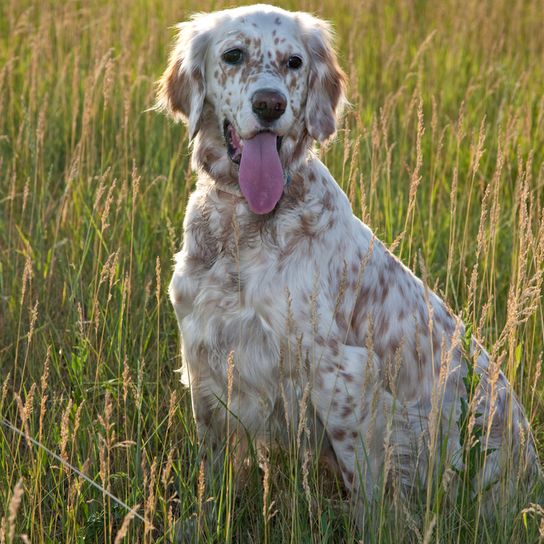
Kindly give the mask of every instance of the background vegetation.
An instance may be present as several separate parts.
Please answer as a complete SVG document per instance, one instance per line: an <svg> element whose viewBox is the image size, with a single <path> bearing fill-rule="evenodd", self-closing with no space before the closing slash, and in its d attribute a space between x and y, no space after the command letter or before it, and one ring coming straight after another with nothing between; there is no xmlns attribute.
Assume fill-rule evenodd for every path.
<svg viewBox="0 0 544 544"><path fill-rule="evenodd" d="M148 110L154 100L154 83L165 66L173 32L170 27L194 11L227 7L223 2L164 0L3 0L0 11L0 413L0 542L169 542L176 519L197 514L209 498L199 484L200 465L189 399L173 371L180 366L176 323L166 295L174 251L180 246L184 208L192 185L185 129ZM349 75L351 104L335 142L321 155L350 197L355 210L404 261L427 278L457 312L463 312L487 346L500 358L530 417L539 446L544 445L542 403L543 304L540 296L544 251L544 5L541 0L383 0L278 2L282 7L310 11L335 22L342 65ZM341 505L339 490L326 490L316 468L304 477L293 457L279 455L264 467L264 482L256 467L238 500L227 474L214 495L217 516L202 541L273 542L349 542L360 538ZM402 523L383 504L377 508L367 542L535 542L543 537L542 510L522 501L513 516L493 527L472 519L467 509L451 510L429 503ZM136 510L131 512L60 461L65 461ZM27 436L52 451L37 447ZM28 436L17 434L6 421Z"/></svg>

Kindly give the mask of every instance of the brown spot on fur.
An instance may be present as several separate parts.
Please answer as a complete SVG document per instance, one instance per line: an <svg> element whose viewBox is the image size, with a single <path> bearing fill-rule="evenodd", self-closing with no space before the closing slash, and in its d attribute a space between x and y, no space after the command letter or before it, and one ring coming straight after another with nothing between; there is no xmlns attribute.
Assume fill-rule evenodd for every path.
<svg viewBox="0 0 544 544"><path fill-rule="evenodd" d="M389 291L389 286L387 283L381 288L380 297L380 302L382 306L384 305L385 301L387 298Z"/></svg>
<svg viewBox="0 0 544 544"><path fill-rule="evenodd" d="M381 318L377 322L375 328L375 336L377 339L386 337L389 334L390 326L389 316L387 314L383 314Z"/></svg>
<svg viewBox="0 0 544 544"><path fill-rule="evenodd" d="M441 349L441 345L437 332L433 332L432 339L433 350L436 354L440 354Z"/></svg>
<svg viewBox="0 0 544 544"><path fill-rule="evenodd" d="M313 217L308 214L303 212L300 217L300 232L302 236L309 238L313 238L316 234L315 225L315 221Z"/></svg>
<svg viewBox="0 0 544 544"><path fill-rule="evenodd" d="M291 238L284 247L280 250L278 262L278 270L282 270L290 256L292 255L298 243L298 239L294 238Z"/></svg>
<svg viewBox="0 0 544 544"><path fill-rule="evenodd" d="M332 194L330 191L326 191L324 195L323 194L322 202L323 208L329 211L334 211L335 208L334 203L334 199Z"/></svg>
<svg viewBox="0 0 544 544"><path fill-rule="evenodd" d="M282 200L282 207L287 210L297 207L306 197L307 192L305 187L303 177L299 174L295 174L292 178L291 182L285 190ZM302 148L298 151L295 149L293 156L298 156L298 153L303 153ZM297 146L301 143L298 141Z"/></svg>
<svg viewBox="0 0 544 544"><path fill-rule="evenodd" d="M414 360L419 365L422 363L421 358L418 347L419 342L415 340L412 344L412 352Z"/></svg>

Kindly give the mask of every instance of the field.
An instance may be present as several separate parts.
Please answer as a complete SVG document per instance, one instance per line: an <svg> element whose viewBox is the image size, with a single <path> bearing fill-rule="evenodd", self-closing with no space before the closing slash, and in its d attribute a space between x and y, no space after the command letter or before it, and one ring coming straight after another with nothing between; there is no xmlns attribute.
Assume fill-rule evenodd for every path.
<svg viewBox="0 0 544 544"><path fill-rule="evenodd" d="M171 542L178 518L198 518L206 503L214 502L216 518L201 532L201 542L331 543L346 542L399 543L540 542L544 537L544 512L535 497L521 496L510 514L491 523L478 519L478 498L464 494L452 508L435 489L428 489L420 504L398 517L384 499L374 507L369 529L362 536L354 526L337 487L323 479L317 465L299 462L297 451L275 452L262 470L254 460L247 485L236 491L227 460L224 478L212 491L204 487L189 397L173 371L181 366L176 322L166 293L174 254L180 246L184 209L195 178L190 170L186 130L153 111L155 83L165 66L175 24L195 11L227 7L223 2L164 0L3 0L0 4L0 472L0 543ZM541 454L544 448L544 383L541 372L544 349L544 306L541 296L544 265L544 10L542 0L371 0L279 2L282 7L310 11L335 23L340 60L349 77L349 103L336 139L319 153L349 196L355 213L467 321L502 365L527 411Z"/></svg>

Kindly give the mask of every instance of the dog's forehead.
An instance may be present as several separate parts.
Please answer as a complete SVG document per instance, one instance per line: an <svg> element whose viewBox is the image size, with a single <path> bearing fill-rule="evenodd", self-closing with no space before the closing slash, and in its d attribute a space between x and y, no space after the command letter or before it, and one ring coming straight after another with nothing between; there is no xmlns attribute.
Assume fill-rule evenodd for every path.
<svg viewBox="0 0 544 544"><path fill-rule="evenodd" d="M266 48L273 47L277 49L286 49L298 46L302 48L302 43L298 36L298 25L294 16L272 12L268 13L243 13L225 20L223 24L218 25L219 32L216 32L215 45L220 47L226 43L233 43L237 42L241 45L253 45L257 44Z"/></svg>

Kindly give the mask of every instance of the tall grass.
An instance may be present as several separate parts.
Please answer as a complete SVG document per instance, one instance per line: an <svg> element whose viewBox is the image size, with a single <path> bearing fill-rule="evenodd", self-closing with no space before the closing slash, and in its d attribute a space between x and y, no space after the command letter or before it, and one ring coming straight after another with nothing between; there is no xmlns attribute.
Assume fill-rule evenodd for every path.
<svg viewBox="0 0 544 544"><path fill-rule="evenodd" d="M182 390L173 371L180 366L176 323L165 294L173 254L180 245L183 213L194 179L189 169L186 131L147 110L154 103L154 82L164 69L174 24L196 10L224 8L224 2L26 0L5 0L0 6L0 414L24 434L0 425L0 542L169 542L178 518L199 518L206 502L216 503L217 521L203 528L206 540L249 542L352 542L358 535L337 485L327 480L311 460L274 452L251 468L246 485L236 493L229 472L208 497L186 390ZM323 159L349 196L355 210L399 256L438 290L455 310L464 315L502 366L525 406L540 446L544 443L541 374L544 322L541 288L544 252L544 5L540 0L452 1L341 0L336 2L279 2L284 8L309 10L335 23L342 63L349 75L351 104L334 144L322 151ZM386 500L374 507L368 542L535 542L544 537L544 509L528 501L497 525L471 523L467 513L423 505L419 515L408 512L400 522ZM134 509L126 510L108 492ZM68 465L87 475L96 488ZM56 453L54 457L27 437Z"/></svg>

